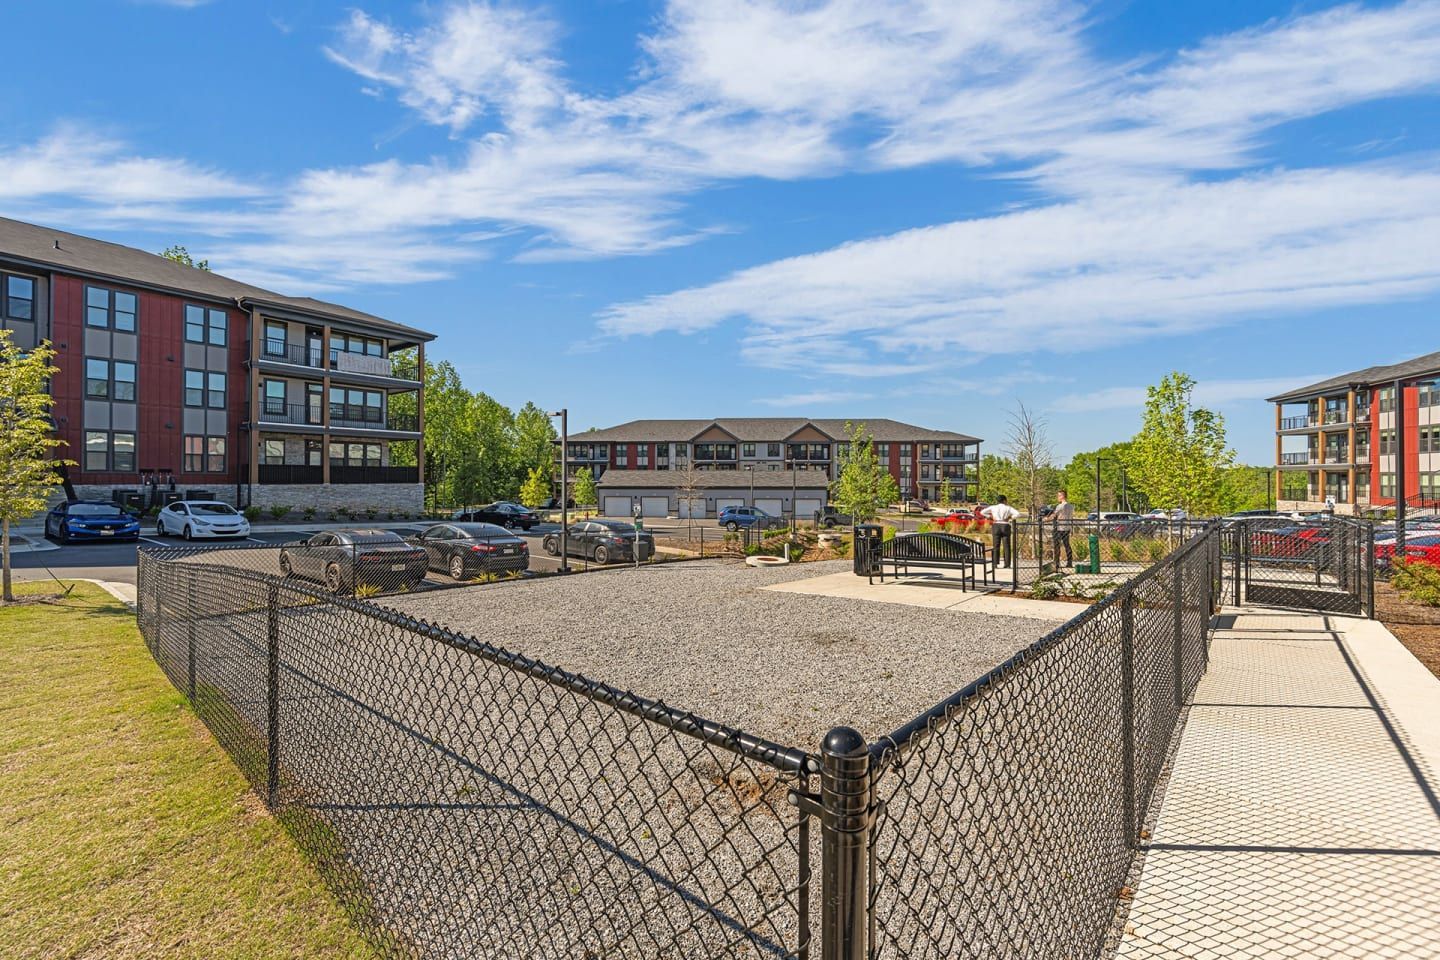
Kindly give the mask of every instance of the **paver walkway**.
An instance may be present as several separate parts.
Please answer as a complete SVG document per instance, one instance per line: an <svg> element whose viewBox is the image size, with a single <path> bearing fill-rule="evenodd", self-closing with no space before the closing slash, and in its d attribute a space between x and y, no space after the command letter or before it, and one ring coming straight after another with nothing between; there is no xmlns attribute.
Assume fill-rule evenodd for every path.
<svg viewBox="0 0 1440 960"><path fill-rule="evenodd" d="M1250 608L1226 611L1215 637L1209 671L1196 691L1117 956L1126 960L1211 960L1215 958L1440 958L1440 688L1440 684L1383 626L1371 620Z"/></svg>

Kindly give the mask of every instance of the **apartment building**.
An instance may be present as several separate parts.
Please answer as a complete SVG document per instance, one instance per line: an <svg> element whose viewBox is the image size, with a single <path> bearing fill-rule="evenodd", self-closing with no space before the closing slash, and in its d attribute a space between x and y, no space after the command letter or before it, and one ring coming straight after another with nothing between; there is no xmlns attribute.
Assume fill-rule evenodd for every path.
<svg viewBox="0 0 1440 960"><path fill-rule="evenodd" d="M1276 465L1276 498L1280 509L1319 510L1333 503L1336 512L1350 514L1397 504L1397 477L1402 477L1407 507L1440 508L1440 351L1391 365L1369 367L1268 398L1275 406Z"/></svg>
<svg viewBox="0 0 1440 960"><path fill-rule="evenodd" d="M774 418L727 418L719 419L639 420L571 436L565 462L571 474L586 467L599 479L607 470L675 470L692 463L698 470L741 471L819 471L826 482L836 477L849 444L844 419ZM902 497L939 500L941 484L948 478L954 500L973 500L977 492L980 439L951 431L935 430L889 419L854 418L873 436L875 453L897 481Z"/></svg>
<svg viewBox="0 0 1440 960"><path fill-rule="evenodd" d="M419 374L429 333L333 303L276 293L136 249L0 217L0 322L24 348L49 339L57 350L53 416L64 446L57 454L78 463L67 472L79 496L108 498L117 490L205 491L240 506L274 504L419 509L423 504L424 396Z"/></svg>

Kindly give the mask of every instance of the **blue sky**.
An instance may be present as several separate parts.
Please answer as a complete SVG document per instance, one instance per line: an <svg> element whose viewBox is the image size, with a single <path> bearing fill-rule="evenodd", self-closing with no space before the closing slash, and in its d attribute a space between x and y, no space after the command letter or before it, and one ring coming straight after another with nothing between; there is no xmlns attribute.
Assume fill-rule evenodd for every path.
<svg viewBox="0 0 1440 960"><path fill-rule="evenodd" d="M431 355L452 360L470 384L509 404L568 405L577 428L648 416L783 415L889 417L974 433L999 447L1017 400L1045 415L1059 457L1132 434L1146 385L1179 368L1198 379L1200 399L1224 412L1242 459L1269 462L1273 412L1260 399L1289 385L1440 348L1440 2L1369 4L1019 0L768 2L761 0L591 0L573 3L73 0L14 5L6 13L6 68L0 72L0 213L153 249L179 241L224 273L286 291L330 298L441 334Z"/></svg>

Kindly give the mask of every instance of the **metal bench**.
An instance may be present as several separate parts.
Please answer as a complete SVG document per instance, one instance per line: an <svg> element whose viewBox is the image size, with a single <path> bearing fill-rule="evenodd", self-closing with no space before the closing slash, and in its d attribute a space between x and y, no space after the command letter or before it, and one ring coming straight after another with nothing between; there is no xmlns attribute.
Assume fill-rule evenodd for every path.
<svg viewBox="0 0 1440 960"><path fill-rule="evenodd" d="M925 566L960 569L962 589L977 586L976 573L978 567L985 584L993 582L994 563L988 547L979 541L955 534L934 532L898 535L882 544L878 557L873 558L868 570L869 580L872 584L876 573L884 583L886 563L891 566L897 578L903 572L907 576L909 563Z"/></svg>

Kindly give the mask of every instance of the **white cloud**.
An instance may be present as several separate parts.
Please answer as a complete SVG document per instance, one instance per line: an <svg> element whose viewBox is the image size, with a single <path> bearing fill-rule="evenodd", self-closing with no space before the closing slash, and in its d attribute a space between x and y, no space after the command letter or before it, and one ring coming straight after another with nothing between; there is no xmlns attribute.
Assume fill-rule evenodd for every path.
<svg viewBox="0 0 1440 960"><path fill-rule="evenodd" d="M790 408L833 404L871 398L873 394L862 392L831 390L817 390L806 392L800 392L771 397L757 398L754 402L768 406Z"/></svg>
<svg viewBox="0 0 1440 960"><path fill-rule="evenodd" d="M1318 382L1331 375L1325 374L1298 375L1300 376L1225 380L1204 380L1197 382L1192 397L1197 404L1213 407L1221 407L1242 403L1251 403L1309 383ZM1063 413L1085 413L1102 411L1143 408L1147 394L1146 386L1119 386L1059 397L1051 405L1052 410Z"/></svg>
<svg viewBox="0 0 1440 960"><path fill-rule="evenodd" d="M750 360L777 367L824 367L837 350L863 353L866 364L879 368L979 356L1087 349L1248 319L1254 323L1288 311L1413 296L1440 288L1440 262L1430 252L1440 248L1440 174L1429 163L1426 170L1378 166L1351 169L1287 172L1084 200L904 232L741 271L713 284L613 306L601 314L601 329L612 336L673 331L693 333L736 318L745 320L744 349Z"/></svg>

